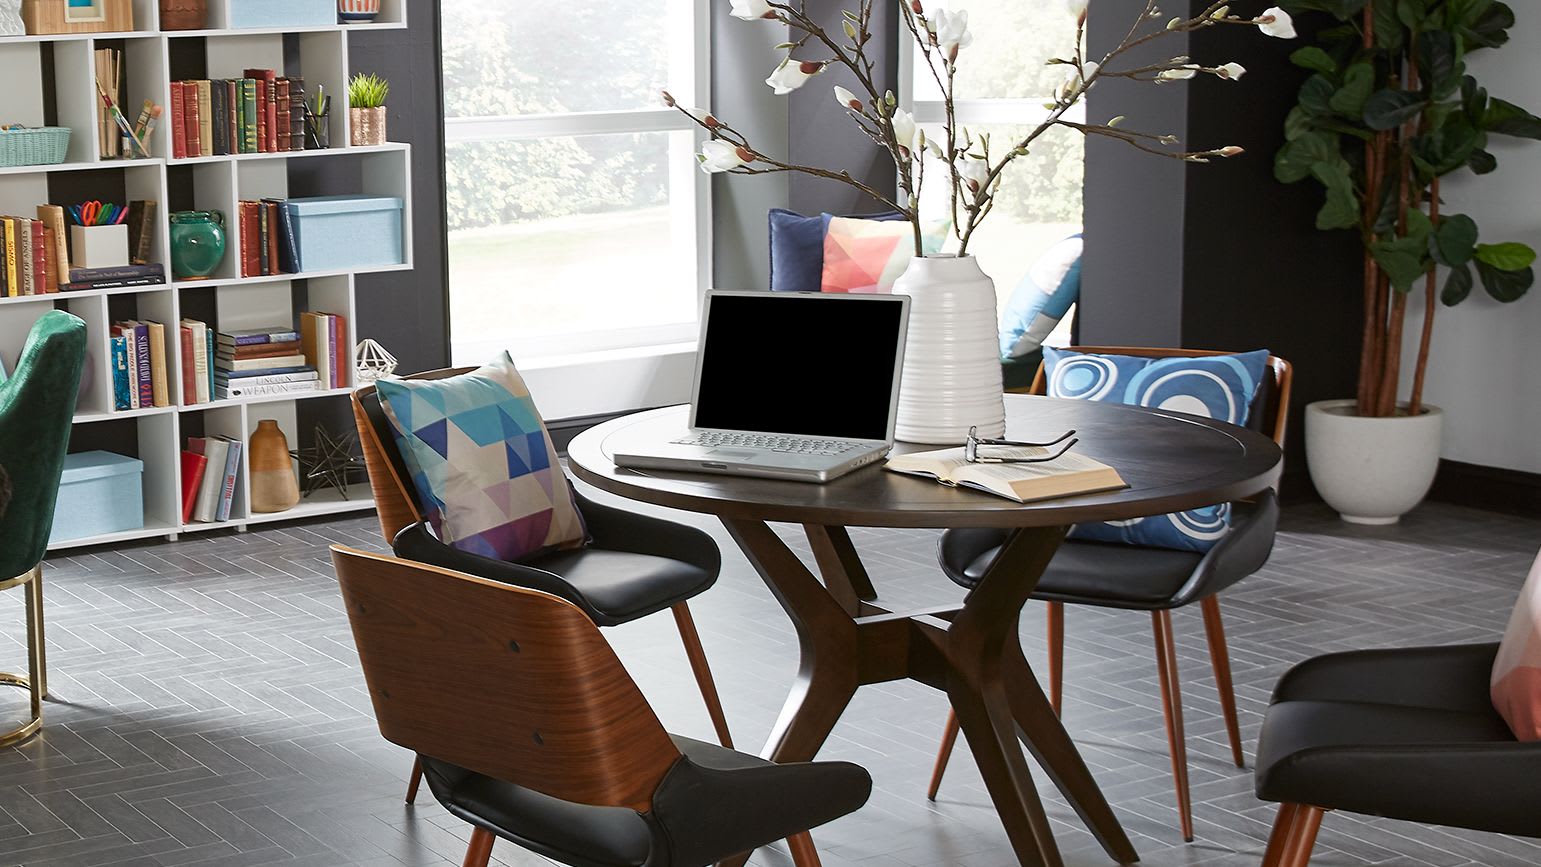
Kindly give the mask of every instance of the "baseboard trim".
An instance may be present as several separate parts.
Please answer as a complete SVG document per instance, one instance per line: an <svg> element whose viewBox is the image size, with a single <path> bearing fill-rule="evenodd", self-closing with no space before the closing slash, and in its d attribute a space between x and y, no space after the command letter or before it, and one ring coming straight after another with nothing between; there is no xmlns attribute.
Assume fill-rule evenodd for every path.
<svg viewBox="0 0 1541 867"><path fill-rule="evenodd" d="M1442 459L1429 498L1442 502L1501 512L1529 518L1541 517L1541 474Z"/></svg>

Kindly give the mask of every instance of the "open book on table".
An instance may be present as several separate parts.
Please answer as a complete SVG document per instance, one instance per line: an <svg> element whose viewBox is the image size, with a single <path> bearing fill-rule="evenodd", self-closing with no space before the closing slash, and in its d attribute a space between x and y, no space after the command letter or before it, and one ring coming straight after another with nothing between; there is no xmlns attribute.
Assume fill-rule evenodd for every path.
<svg viewBox="0 0 1541 867"><path fill-rule="evenodd" d="M1115 468L1071 451L1047 463L971 463L965 460L962 447L888 457L885 466L886 470L913 475L934 478L946 486L969 487L1022 503L1128 487ZM992 448L991 455L1002 457L1040 457L1049 454L1048 450L1036 447L1014 447L1010 448Z"/></svg>

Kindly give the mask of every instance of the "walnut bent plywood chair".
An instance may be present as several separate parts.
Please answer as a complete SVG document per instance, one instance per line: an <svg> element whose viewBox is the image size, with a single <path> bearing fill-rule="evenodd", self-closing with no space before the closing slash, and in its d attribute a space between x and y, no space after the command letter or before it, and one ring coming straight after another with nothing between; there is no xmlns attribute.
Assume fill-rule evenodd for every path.
<svg viewBox="0 0 1541 867"><path fill-rule="evenodd" d="M428 528L391 428L374 386L357 389L352 398L355 419L384 538L398 556L556 595L574 604L599 626L621 625L666 609L671 610L720 744L733 746L715 684L687 600L714 586L720 569L720 552L711 537L695 528L598 504L578 494L578 505L593 542L583 549L550 553L524 562L512 563L460 551L440 542ZM441 379L469 372L475 368L442 369L411 376L407 379ZM415 797L423 769L415 764L405 799L410 803Z"/></svg>
<svg viewBox="0 0 1541 867"><path fill-rule="evenodd" d="M1051 562L1032 598L1048 602L1048 625L1050 701L1057 714L1061 710L1063 690L1064 614L1066 603L1152 612L1157 663L1183 838L1192 841L1193 834L1182 711L1171 610L1200 601L1224 719L1236 766L1245 767L1218 593L1263 567L1271 553L1278 516L1277 496L1271 490L1249 502L1233 504L1233 531L1205 554L1068 539ZM960 585L971 589L994 559L1005 537L1001 530L948 530L939 545L939 559L946 574ZM1284 443L1292 379L1291 364L1271 355L1266 366L1272 377L1265 378L1249 410L1249 426L1271 435L1282 448ZM1070 351L1160 358L1213 356L1225 353L1196 350L1120 347L1069 347ZM934 800L959 730L955 715L949 717L928 795ZM1041 365L1028 394L1046 394L1045 374Z"/></svg>
<svg viewBox="0 0 1541 867"><path fill-rule="evenodd" d="M499 836L558 862L596 867L699 867L791 835L799 865L817 865L805 831L862 807L870 794L871 778L859 765L832 762L777 765L730 749L668 734L593 622L576 605L549 594L396 558L333 547L332 556L380 731L386 739L418 753L431 791L448 811L474 826L465 867L484 867Z"/></svg>

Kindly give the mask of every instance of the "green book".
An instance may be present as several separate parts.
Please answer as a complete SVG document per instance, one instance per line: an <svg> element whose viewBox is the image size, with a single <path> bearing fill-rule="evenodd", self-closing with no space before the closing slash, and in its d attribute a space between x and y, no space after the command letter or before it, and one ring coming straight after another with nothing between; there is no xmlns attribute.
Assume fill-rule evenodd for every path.
<svg viewBox="0 0 1541 867"><path fill-rule="evenodd" d="M241 81L242 106L241 129L242 143L240 153L258 153L257 132L257 81L248 78Z"/></svg>

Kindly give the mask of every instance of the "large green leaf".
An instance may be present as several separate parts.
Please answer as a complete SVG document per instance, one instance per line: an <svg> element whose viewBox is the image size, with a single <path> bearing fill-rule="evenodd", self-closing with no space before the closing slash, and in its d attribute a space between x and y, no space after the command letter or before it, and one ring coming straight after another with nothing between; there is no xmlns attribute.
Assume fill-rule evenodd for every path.
<svg viewBox="0 0 1541 867"><path fill-rule="evenodd" d="M1405 30L1398 18L1396 3L1389 0L1383 0L1374 5L1373 12L1376 47L1389 53L1400 51L1404 41Z"/></svg>
<svg viewBox="0 0 1541 867"><path fill-rule="evenodd" d="M1497 166L1496 158L1490 153L1479 148L1473 151L1467 162L1468 167L1475 173L1479 175L1486 174L1496 170Z"/></svg>
<svg viewBox="0 0 1541 867"><path fill-rule="evenodd" d="M1486 113L1488 101L1488 92L1480 86L1474 77L1467 75L1462 79L1462 103L1470 121L1475 124L1480 124Z"/></svg>
<svg viewBox="0 0 1541 867"><path fill-rule="evenodd" d="M1428 14L1428 3L1424 0L1395 0L1397 18L1404 26L1415 31L1421 29L1424 21Z"/></svg>
<svg viewBox="0 0 1541 867"><path fill-rule="evenodd" d="M1481 11L1475 21L1468 26L1460 28L1459 33L1469 49L1482 47L1495 48L1507 43L1509 38L1508 30L1515 25L1515 16L1513 10L1504 2L1493 2Z"/></svg>
<svg viewBox="0 0 1541 867"><path fill-rule="evenodd" d="M1326 199L1316 218L1316 227L1320 230L1355 228L1359 223L1360 217L1359 201L1354 189L1348 164L1340 156L1337 162L1317 162L1312 169L1312 175L1326 187Z"/></svg>
<svg viewBox="0 0 1541 867"><path fill-rule="evenodd" d="M1297 66L1313 71L1330 75L1336 72L1338 68L1337 62L1324 50L1314 45L1304 47L1297 50L1290 55L1291 62Z"/></svg>
<svg viewBox="0 0 1541 867"><path fill-rule="evenodd" d="M1292 107L1286 118L1284 126L1284 133L1286 141L1292 141L1311 131L1313 127L1312 118L1299 105Z"/></svg>
<svg viewBox="0 0 1541 867"><path fill-rule="evenodd" d="M1413 237L1397 237L1375 242L1371 245L1372 256L1388 278L1393 288L1404 293L1411 291L1416 280L1426 272L1427 264L1425 242L1421 239Z"/></svg>
<svg viewBox="0 0 1541 867"><path fill-rule="evenodd" d="M1541 139L1541 119L1517 105L1495 97L1490 100L1482 118L1481 127L1487 131L1504 135L1534 139Z"/></svg>
<svg viewBox="0 0 1541 867"><path fill-rule="evenodd" d="M1364 110L1364 121L1370 128L1378 130L1391 130L1418 116L1426 104L1421 93L1391 88L1387 88L1372 94L1366 102Z"/></svg>
<svg viewBox="0 0 1541 867"><path fill-rule="evenodd" d="M1455 37L1445 30L1431 30L1420 35L1416 47L1420 77L1438 99L1453 93L1460 85L1464 72L1459 61Z"/></svg>
<svg viewBox="0 0 1541 867"><path fill-rule="evenodd" d="M1444 305L1453 307L1465 300L1470 294L1473 287L1473 279L1469 266L1462 265L1451 269L1446 280L1440 299Z"/></svg>
<svg viewBox="0 0 1541 867"><path fill-rule="evenodd" d="M1447 267L1456 267L1465 266L1473 257L1478 236L1478 226L1469 216L1462 214L1455 214L1443 218L1435 231L1429 238L1430 253L1436 262Z"/></svg>
<svg viewBox="0 0 1541 867"><path fill-rule="evenodd" d="M1444 122L1413 141L1414 158L1422 174L1421 180L1426 181L1448 174L1465 165L1477 146L1479 132L1467 122L1464 114L1449 115Z"/></svg>
<svg viewBox="0 0 1541 867"><path fill-rule="evenodd" d="M1274 169L1275 178L1284 183L1295 183L1311 176L1315 167L1321 164L1343 160L1338 150L1336 137L1330 133L1319 131L1310 131L1288 142L1276 154Z"/></svg>
<svg viewBox="0 0 1541 867"><path fill-rule="evenodd" d="M1528 267L1515 271L1509 271L1498 269L1479 260L1476 264L1479 276L1487 293L1498 302L1508 303L1517 300L1525 295L1533 283L1534 277L1532 268Z"/></svg>
<svg viewBox="0 0 1541 867"><path fill-rule="evenodd" d="M1481 244L1476 247L1475 256L1479 262L1504 271L1516 271L1526 268L1532 264L1536 257L1535 251L1527 245L1516 242L1506 242L1498 244Z"/></svg>
<svg viewBox="0 0 1541 867"><path fill-rule="evenodd" d="M1366 102L1374 88L1375 68L1368 62L1361 61L1350 65L1344 73L1343 85L1329 98L1329 105L1332 110L1343 116L1356 120L1363 116Z"/></svg>
<svg viewBox="0 0 1541 867"><path fill-rule="evenodd" d="M1331 100L1335 90L1333 83L1328 77L1318 73L1311 76L1302 86L1298 95L1298 105L1311 115L1320 116L1328 116L1332 114Z"/></svg>

